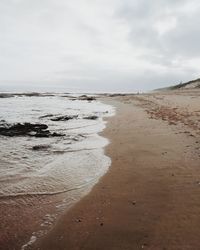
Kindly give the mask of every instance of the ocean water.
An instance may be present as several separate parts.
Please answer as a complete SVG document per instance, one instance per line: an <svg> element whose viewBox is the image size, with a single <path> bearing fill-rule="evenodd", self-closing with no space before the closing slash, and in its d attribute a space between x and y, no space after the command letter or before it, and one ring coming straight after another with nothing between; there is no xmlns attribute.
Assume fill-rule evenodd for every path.
<svg viewBox="0 0 200 250"><path fill-rule="evenodd" d="M91 189L98 180L108 169L111 163L111 159L104 154L104 147L108 144L108 140L98 135L105 127L106 122L102 118L112 116L115 112L112 106L104 104L97 100L93 101L81 100L77 98L73 99L69 96L60 94L55 94L51 96L46 95L36 96L17 95L7 98L0 98L0 124L30 123L35 124L39 123L48 125L49 131L64 134L64 136L56 137L40 138L29 136L14 136L12 137L0 135L0 202L9 202L16 198L23 199L25 204L27 197L55 196L53 195L64 194L65 199L60 201L60 207L69 205L66 201L78 200ZM52 121L51 119L57 117L67 115L76 117L66 121ZM84 119L90 116L97 116L97 119ZM33 150L37 147L44 146L38 150Z"/></svg>
<svg viewBox="0 0 200 250"><path fill-rule="evenodd" d="M0 98L0 121L11 124L18 123L40 123L48 125L50 131L64 134L66 136L45 138L39 138L24 136L17 136L12 137L0 136L0 198L4 197L52 194L60 193L81 188L85 185L95 182L107 169L110 163L110 159L104 155L103 147L109 142L104 138L97 134L104 129L105 125L102 117L111 116L114 112L112 107L96 101L89 102L84 100L75 100L59 95L53 96L41 96L37 97L21 96L17 96L9 98ZM65 121L51 121L52 117L62 116L63 115L77 116L77 118ZM42 150L33 150L33 146L44 145L45 146ZM92 115L98 116L97 120L82 119Z"/></svg>

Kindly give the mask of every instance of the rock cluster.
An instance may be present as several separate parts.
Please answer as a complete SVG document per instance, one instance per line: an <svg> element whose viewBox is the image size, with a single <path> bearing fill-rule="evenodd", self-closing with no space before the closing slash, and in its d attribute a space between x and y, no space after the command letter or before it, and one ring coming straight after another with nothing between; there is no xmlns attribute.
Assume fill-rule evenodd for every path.
<svg viewBox="0 0 200 250"><path fill-rule="evenodd" d="M57 133L55 132L51 133L48 129L48 126L45 124L41 124L23 123L18 123L14 124L2 123L4 124L0 124L0 135L12 137L17 136L23 136L42 137L51 137L64 136L64 134Z"/></svg>
<svg viewBox="0 0 200 250"><path fill-rule="evenodd" d="M49 119L52 121L68 121L69 120L78 118L78 115L74 115L68 116L70 115L65 115L63 116L59 116Z"/></svg>

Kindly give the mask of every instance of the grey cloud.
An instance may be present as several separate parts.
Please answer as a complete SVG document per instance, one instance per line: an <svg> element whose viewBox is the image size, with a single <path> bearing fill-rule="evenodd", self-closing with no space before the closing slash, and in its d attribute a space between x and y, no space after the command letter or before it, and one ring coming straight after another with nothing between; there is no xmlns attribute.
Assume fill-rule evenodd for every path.
<svg viewBox="0 0 200 250"><path fill-rule="evenodd" d="M200 6L197 6L195 13L190 13L189 9L187 15L181 11L181 7L189 1L183 1L179 0L175 1L149 1L143 0L141 1L127 1L116 13L116 15L124 20L126 20L130 30L129 35L130 42L135 46L143 46L151 49L161 57L165 57L169 56L174 57L178 56L182 57L186 56L199 57L200 55L199 45L200 43L200 18L199 14ZM161 20L167 17L173 17L176 19L177 23L175 28L161 35L159 33L155 28L156 21Z"/></svg>
<svg viewBox="0 0 200 250"><path fill-rule="evenodd" d="M200 19L199 14L194 15L189 18L182 17L178 26L176 30L174 30L167 36L164 37L167 44L173 54L182 56L191 57L199 57L200 55L199 45L200 43Z"/></svg>
<svg viewBox="0 0 200 250"><path fill-rule="evenodd" d="M58 0L0 0L0 66L1 70L0 79L0 89L11 88L15 86L25 89L54 89L63 90L67 89L99 91L130 91L147 90L197 77L200 72L195 62L200 60L200 20L199 13L200 5L197 0L126 0L122 1L116 0L88 0L84 1L78 0L72 1Z"/></svg>

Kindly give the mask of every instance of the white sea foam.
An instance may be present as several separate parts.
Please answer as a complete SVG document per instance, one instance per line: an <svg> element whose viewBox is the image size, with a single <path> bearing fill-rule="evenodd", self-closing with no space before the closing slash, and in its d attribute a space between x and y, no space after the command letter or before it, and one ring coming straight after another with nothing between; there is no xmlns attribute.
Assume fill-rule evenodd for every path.
<svg viewBox="0 0 200 250"><path fill-rule="evenodd" d="M114 115L114 109L112 106L103 104L97 100L92 102L77 100L73 101L69 98L58 95L53 96L31 97L24 96L0 99L0 119L1 123L42 123L47 124L51 132L65 133L64 137L39 138L23 136L17 137L12 137L0 136L0 198L8 202L14 198L19 197L25 201L27 197L46 195L52 195L66 193L55 209L60 210L64 210L77 200L87 193L98 180L107 170L112 161L104 153L104 146L108 144L108 140L98 135L105 127L105 122L102 118ZM57 211L55 214L44 218L44 222L40 223L42 229L31 236L29 242L22 246L22 250L27 248L36 241L37 237L44 233L47 227L55 220ZM47 115L59 116L68 115L78 115L78 118L65 121L51 121L52 116ZM42 150L33 150L33 147L39 145L46 145ZM98 116L98 119L82 119L92 115Z"/></svg>
<svg viewBox="0 0 200 250"><path fill-rule="evenodd" d="M106 171L110 163L110 159L105 155L102 148L109 142L104 138L100 137L97 133L103 130L105 123L102 118L106 116L112 115L114 111L112 107L96 101L90 102L77 100L73 101L68 98L59 96L43 97L17 97L0 99L0 120L4 120L9 123L25 122L36 123L43 123L47 124L52 132L61 132L67 135L65 137L45 138L21 137L7 137L1 136L0 141L0 166L0 197L4 197L51 194L66 192L79 188L94 182ZM64 115L78 115L78 118L66 121L51 121L50 117L39 118L50 114L55 116ZM36 151L32 150L32 146L41 145L49 145L46 150ZM96 114L99 118L96 120L83 119L83 117Z"/></svg>
<svg viewBox="0 0 200 250"><path fill-rule="evenodd" d="M25 250L28 246L32 245L37 239L37 237L35 236L31 236L30 241L29 239L28 243L24 244L21 249L21 250Z"/></svg>

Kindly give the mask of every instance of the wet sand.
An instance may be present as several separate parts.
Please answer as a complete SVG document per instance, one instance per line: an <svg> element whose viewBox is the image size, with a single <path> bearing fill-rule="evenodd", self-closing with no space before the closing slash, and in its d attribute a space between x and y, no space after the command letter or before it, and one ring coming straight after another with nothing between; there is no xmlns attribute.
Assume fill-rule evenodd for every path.
<svg viewBox="0 0 200 250"><path fill-rule="evenodd" d="M112 142L106 147L106 153L112 160L112 164L109 170L94 187L92 191L60 218L49 234L33 245L31 249L57 250L62 249L71 250L86 249L84 250L121 249L182 250L189 249L193 250L200 249L200 200L199 196L200 190L200 144L199 125L200 97L199 92L191 93L158 94L106 98L104 101L117 107L117 115L110 118L106 128L102 134Z"/></svg>

